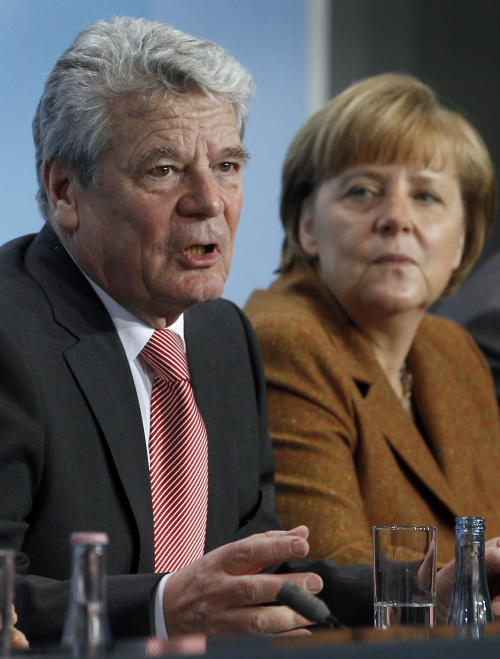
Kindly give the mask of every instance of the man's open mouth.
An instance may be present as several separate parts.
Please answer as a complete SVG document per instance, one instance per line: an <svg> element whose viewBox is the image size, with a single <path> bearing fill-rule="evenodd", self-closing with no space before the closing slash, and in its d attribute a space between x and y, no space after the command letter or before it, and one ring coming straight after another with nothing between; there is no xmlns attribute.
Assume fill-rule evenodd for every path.
<svg viewBox="0 0 500 659"><path fill-rule="evenodd" d="M185 249L186 252L197 255L202 255L206 253L210 253L214 251L215 246L214 244L210 244L208 245L193 245Z"/></svg>

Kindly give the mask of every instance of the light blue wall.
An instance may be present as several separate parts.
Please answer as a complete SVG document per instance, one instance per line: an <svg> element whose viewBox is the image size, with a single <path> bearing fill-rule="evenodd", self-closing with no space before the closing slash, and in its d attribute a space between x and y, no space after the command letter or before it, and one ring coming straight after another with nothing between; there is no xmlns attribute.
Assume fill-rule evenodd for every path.
<svg viewBox="0 0 500 659"><path fill-rule="evenodd" d="M242 305L254 288L268 286L278 263L282 234L278 216L279 180L284 153L294 133L305 119L306 105L306 0L35 0L0 0L0 140L2 155L0 162L1 209L0 220L0 244L18 235L39 230L42 221L35 203L36 183L34 171L34 152L31 135L31 122L46 76L57 58L81 29L91 21L116 15L129 15L163 21L191 34L216 41L232 53L253 74L258 90L244 142L252 155L245 173L245 202L237 238L231 273L224 296Z"/></svg>

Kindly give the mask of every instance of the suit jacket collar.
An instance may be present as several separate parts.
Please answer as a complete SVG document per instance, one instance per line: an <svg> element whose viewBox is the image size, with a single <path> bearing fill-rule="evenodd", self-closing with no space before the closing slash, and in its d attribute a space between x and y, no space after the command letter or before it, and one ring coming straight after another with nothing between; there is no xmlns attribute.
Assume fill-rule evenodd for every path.
<svg viewBox="0 0 500 659"><path fill-rule="evenodd" d="M219 343L215 327L207 328L205 311L212 303L205 303L187 311L185 315L185 339L190 376L196 402L206 427L208 439L209 485L206 538L205 547L206 552L235 539L233 533L239 520L234 519L235 502L238 498L237 484L234 477L236 469L236 457L234 453L234 437L223 422L224 415L220 413L228 402L224 399L224 391L227 391L227 368L231 361L224 358L224 346Z"/></svg>
<svg viewBox="0 0 500 659"><path fill-rule="evenodd" d="M280 278L272 287L299 293L305 307L304 313L313 314L340 348L344 369L348 372L370 409L370 414L376 419L381 432L399 457L420 480L453 514L457 514L457 498L439 465L439 457L432 453L430 447L442 442L442 418L448 418L449 414L443 416L444 408L449 409L449 397L444 399L435 393L450 387L449 370L444 364L442 369L430 367L441 356L430 350L426 336L430 319L424 317L406 362L414 376L413 396L420 418L425 440L396 397L376 358L373 350L360 331L350 319L311 265L307 263L297 263L290 273ZM444 434L453 442L456 436L447 428ZM432 383L429 379L429 372L433 372Z"/></svg>
<svg viewBox="0 0 500 659"><path fill-rule="evenodd" d="M64 356L87 401L102 431L103 437L108 446L138 527L140 542L139 571L151 571L153 564L153 528L149 474L143 428L134 384L124 352L113 323L102 303L49 226L45 226L35 238L27 253L26 266L31 275L38 281L53 310L55 321L67 330L68 338Z"/></svg>

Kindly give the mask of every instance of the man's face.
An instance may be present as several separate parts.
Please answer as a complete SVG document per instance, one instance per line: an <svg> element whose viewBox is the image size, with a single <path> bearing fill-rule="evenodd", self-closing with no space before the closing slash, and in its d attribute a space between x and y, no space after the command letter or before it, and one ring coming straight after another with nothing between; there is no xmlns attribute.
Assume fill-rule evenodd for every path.
<svg viewBox="0 0 500 659"><path fill-rule="evenodd" d="M72 181L67 188L68 205L53 213L52 221L58 233L84 272L119 303L134 314L157 328L170 324L185 310L201 302L218 298L222 292L230 267L236 230L243 200L242 170L246 157L231 104L215 104L201 93L159 99L138 114L130 111L137 106L136 99L129 99L114 110L113 148L101 160L97 187L87 189Z"/></svg>

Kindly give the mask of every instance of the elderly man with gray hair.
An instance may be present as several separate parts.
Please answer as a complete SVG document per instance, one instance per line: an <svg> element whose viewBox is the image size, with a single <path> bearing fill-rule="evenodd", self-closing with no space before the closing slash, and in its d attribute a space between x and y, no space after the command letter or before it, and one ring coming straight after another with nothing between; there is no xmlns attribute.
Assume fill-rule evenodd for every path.
<svg viewBox="0 0 500 659"><path fill-rule="evenodd" d="M367 566L341 568L331 563L302 561L308 552L306 527L281 532L274 511L273 461L267 430L264 380L256 340L245 316L233 304L219 299L229 270L243 197L242 172L248 154L241 141L254 87L250 76L224 49L158 23L120 18L89 25L58 60L46 83L33 124L39 185L38 202L47 223L38 234L17 239L0 248L0 483L0 544L17 549L16 603L20 627L32 641L60 638L68 600L70 571L69 537L73 531L105 531L109 534L108 601L112 631L116 636L200 632L208 634L276 633L303 628L309 621L283 605L270 606L287 577L314 594L325 584L326 600L344 622L368 622L371 614L371 569ZM178 381L170 380L170 371L185 374Z"/></svg>

